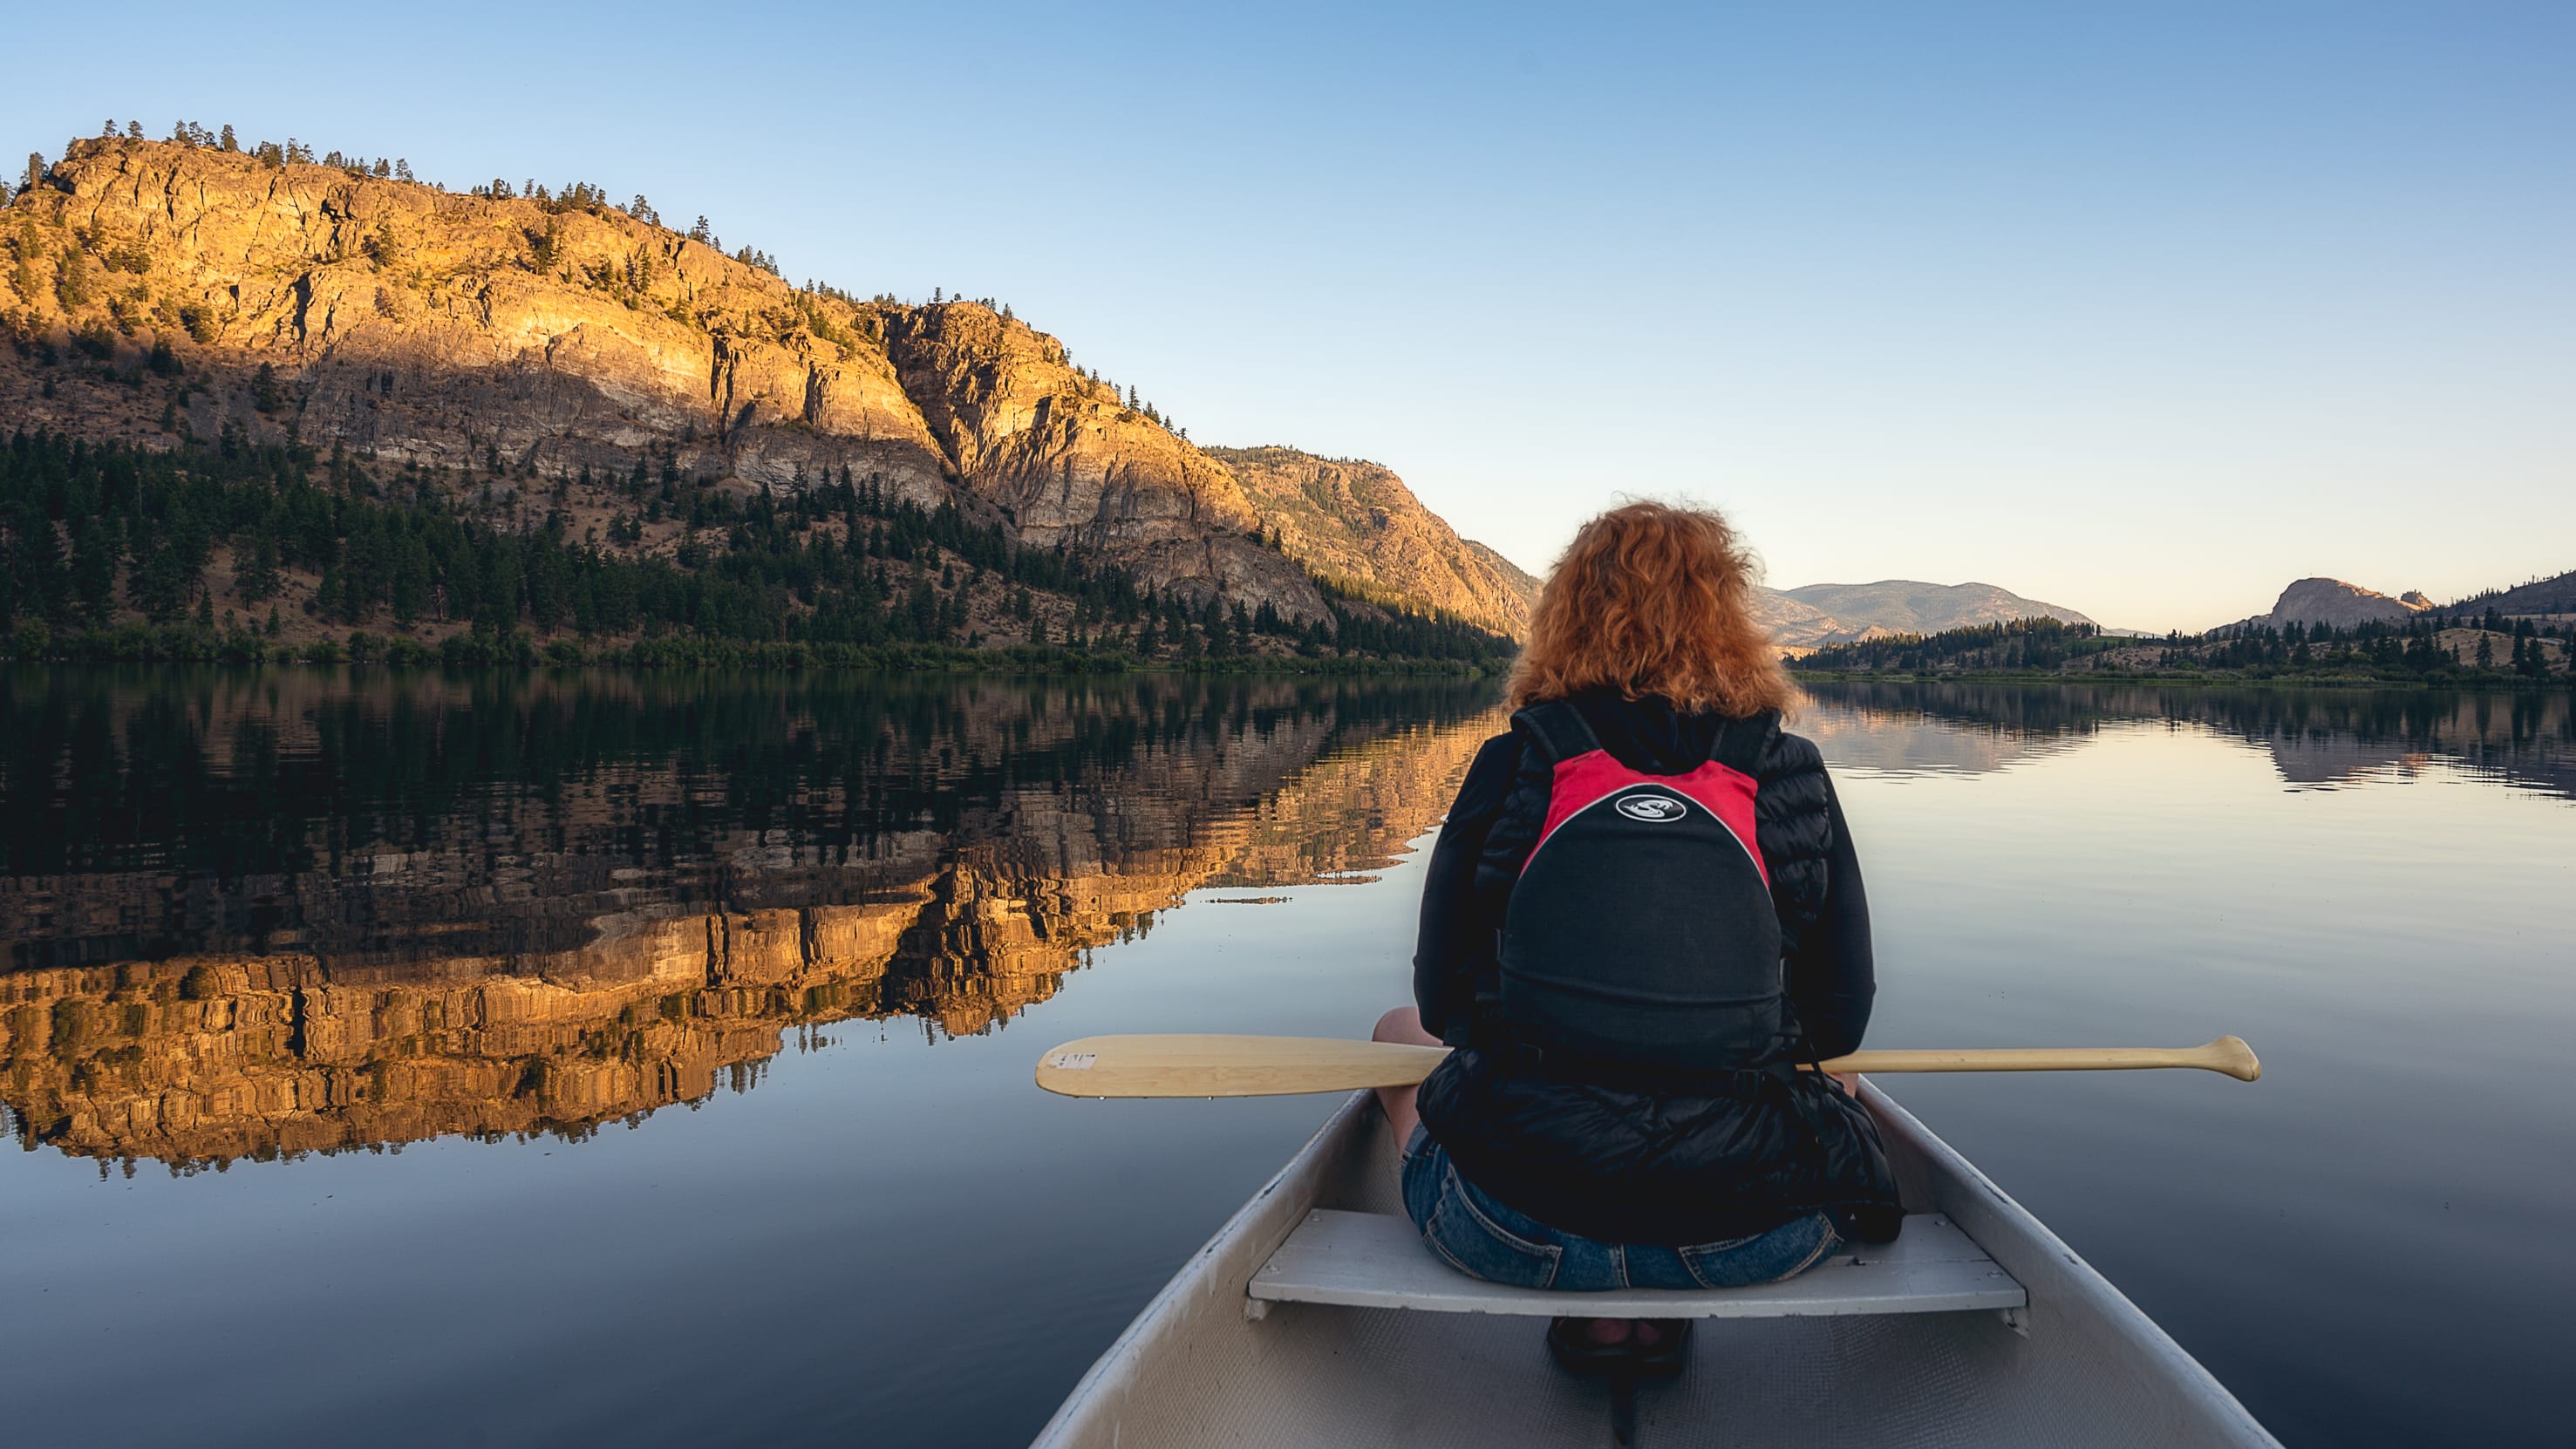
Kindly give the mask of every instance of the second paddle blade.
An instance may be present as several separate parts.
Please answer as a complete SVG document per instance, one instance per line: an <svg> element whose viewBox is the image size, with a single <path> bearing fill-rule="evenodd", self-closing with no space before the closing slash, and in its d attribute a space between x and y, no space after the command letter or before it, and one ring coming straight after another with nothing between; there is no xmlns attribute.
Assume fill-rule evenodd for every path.
<svg viewBox="0 0 2576 1449"><path fill-rule="evenodd" d="M1364 1087L1411 1085L1419 1081L1448 1054L1446 1048L1335 1039L1234 1035L1158 1035L1098 1036L1066 1043L1043 1054L1036 1070L1036 1085L1058 1094L1083 1097L1228 1097L1352 1091Z"/></svg>

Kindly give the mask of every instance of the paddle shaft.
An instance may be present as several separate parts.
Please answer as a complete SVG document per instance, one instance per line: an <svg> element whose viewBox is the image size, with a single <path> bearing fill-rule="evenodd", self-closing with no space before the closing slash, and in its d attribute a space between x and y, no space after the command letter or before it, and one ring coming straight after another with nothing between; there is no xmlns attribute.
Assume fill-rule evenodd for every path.
<svg viewBox="0 0 2576 1449"><path fill-rule="evenodd" d="M1823 1070L1840 1073L1985 1072L2196 1069L2215 1071L2250 1082L2259 1076L2259 1064L2241 1038L2227 1036L2194 1048L2059 1048L1860 1051L1822 1062Z"/></svg>
<svg viewBox="0 0 2576 1449"><path fill-rule="evenodd" d="M1212 1035L1137 1035L1085 1038L1047 1052L1037 1065L1036 1084L1058 1094L1088 1097L1191 1097L1284 1095L1412 1085L1422 1080L1449 1052L1443 1047L1319 1038ZM2049 1048L1863 1051L1821 1062L1824 1070L1841 1073L2201 1069L2252 1081L2260 1076L2260 1064L2241 1038L2227 1036L2195 1048Z"/></svg>

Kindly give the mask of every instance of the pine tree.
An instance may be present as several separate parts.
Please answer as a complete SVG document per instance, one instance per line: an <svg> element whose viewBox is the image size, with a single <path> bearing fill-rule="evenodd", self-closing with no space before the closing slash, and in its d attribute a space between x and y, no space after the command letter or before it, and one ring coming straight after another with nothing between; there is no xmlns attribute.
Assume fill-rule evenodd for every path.
<svg viewBox="0 0 2576 1449"><path fill-rule="evenodd" d="M552 271L559 260L561 245L560 223L551 217L542 232L530 232L529 237L533 267L540 273Z"/></svg>
<svg viewBox="0 0 2576 1449"><path fill-rule="evenodd" d="M41 184L48 168L41 153L30 152L28 156L25 170L20 188L21 193L31 191Z"/></svg>
<svg viewBox="0 0 2576 1449"><path fill-rule="evenodd" d="M221 129L218 144L220 150L229 153L236 153L240 150L234 128L227 122Z"/></svg>
<svg viewBox="0 0 2576 1449"><path fill-rule="evenodd" d="M255 604L273 597L279 589L278 554L276 539L263 533L251 548L249 559L237 565L235 577L235 593L244 603Z"/></svg>
<svg viewBox="0 0 2576 1449"><path fill-rule="evenodd" d="M82 519L74 529L72 567L74 595L91 623L104 625L113 614L117 547L110 531L111 522L94 516Z"/></svg>

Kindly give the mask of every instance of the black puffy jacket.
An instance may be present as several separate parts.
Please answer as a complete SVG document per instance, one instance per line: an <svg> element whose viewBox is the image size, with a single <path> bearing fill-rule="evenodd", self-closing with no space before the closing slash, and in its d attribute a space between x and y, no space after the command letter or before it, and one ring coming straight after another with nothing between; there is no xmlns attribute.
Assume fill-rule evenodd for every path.
<svg viewBox="0 0 2576 1449"><path fill-rule="evenodd" d="M1809 741L1781 731L1773 715L1757 765L1756 831L1781 932L1787 1010L1799 1038L1769 1067L1728 1073L1674 1090L1584 1080L1534 1064L1498 1043L1477 999L1493 992L1495 940L1517 872L1548 812L1550 764L1515 733L1489 740L1472 764L1429 862L1415 965L1416 1000L1426 1028L1460 1048L1421 1085L1421 1119L1466 1177L1501 1201L1560 1230L1606 1242L1692 1244L1752 1235L1822 1206L1878 1215L1897 1201L1892 1178L1868 1115L1828 1078L1791 1069L1792 1061L1839 1055L1859 1046L1874 992L1867 909L1856 859L1820 755ZM1604 690L1573 697L1600 744L1626 767L1676 775L1707 761L1725 718L1680 712L1656 697L1630 702Z"/></svg>

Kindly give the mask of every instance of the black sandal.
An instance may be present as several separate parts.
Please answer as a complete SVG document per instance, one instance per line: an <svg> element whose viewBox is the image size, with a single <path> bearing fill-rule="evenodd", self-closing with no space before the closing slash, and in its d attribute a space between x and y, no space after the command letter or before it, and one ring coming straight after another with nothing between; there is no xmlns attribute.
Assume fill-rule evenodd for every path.
<svg viewBox="0 0 2576 1449"><path fill-rule="evenodd" d="M1583 1377L1622 1374L1643 1378L1668 1378L1680 1376L1686 1366L1692 1321L1685 1319L1640 1319L1657 1333L1658 1341L1651 1346L1638 1344L1635 1330L1618 1342L1604 1344L1591 1339L1588 1330L1595 1318L1558 1317L1551 1321L1546 1337L1552 1357L1563 1370Z"/></svg>
<svg viewBox="0 0 2576 1449"><path fill-rule="evenodd" d="M1589 1325L1599 1320L1589 1317L1557 1317L1550 1322L1546 1337L1551 1356L1562 1370L1580 1376L1599 1376L1632 1371L1634 1366L1634 1347L1625 1337L1617 1343L1599 1343L1589 1337Z"/></svg>
<svg viewBox="0 0 2576 1449"><path fill-rule="evenodd" d="M1653 1328L1659 1336L1658 1342L1651 1346L1638 1345L1634 1329L1624 1345L1629 1351L1634 1371L1639 1377L1658 1378L1678 1377L1686 1368L1689 1340L1695 1321L1687 1319L1649 1319L1640 1321Z"/></svg>

